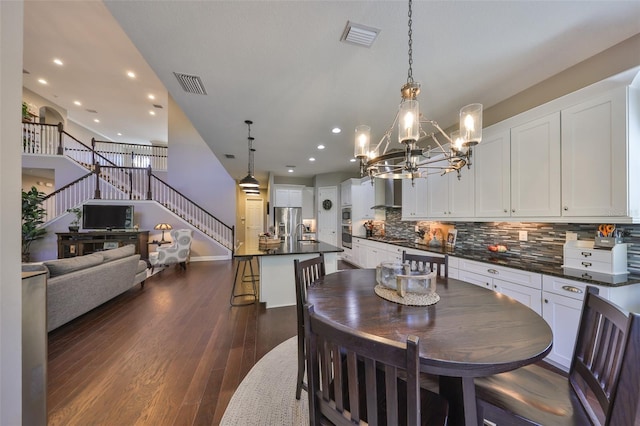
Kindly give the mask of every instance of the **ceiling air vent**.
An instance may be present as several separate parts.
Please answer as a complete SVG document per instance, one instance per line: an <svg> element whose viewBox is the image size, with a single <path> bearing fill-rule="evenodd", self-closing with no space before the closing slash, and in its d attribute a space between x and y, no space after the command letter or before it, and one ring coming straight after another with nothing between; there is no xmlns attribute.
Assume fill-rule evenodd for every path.
<svg viewBox="0 0 640 426"><path fill-rule="evenodd" d="M163 106L158 104L153 104L153 107L157 109L163 109Z"/></svg>
<svg viewBox="0 0 640 426"><path fill-rule="evenodd" d="M181 73L173 72L184 91L195 94L206 95L207 93L201 80L200 77Z"/></svg>
<svg viewBox="0 0 640 426"><path fill-rule="evenodd" d="M225 157L228 159L235 159L235 155L231 154L225 154Z"/></svg>
<svg viewBox="0 0 640 426"><path fill-rule="evenodd" d="M346 26L339 41L369 48L372 45L380 31L379 29L373 28L347 21Z"/></svg>
<svg viewBox="0 0 640 426"><path fill-rule="evenodd" d="M86 109L87 112L92 113L97 113L97 111L93 109Z"/></svg>

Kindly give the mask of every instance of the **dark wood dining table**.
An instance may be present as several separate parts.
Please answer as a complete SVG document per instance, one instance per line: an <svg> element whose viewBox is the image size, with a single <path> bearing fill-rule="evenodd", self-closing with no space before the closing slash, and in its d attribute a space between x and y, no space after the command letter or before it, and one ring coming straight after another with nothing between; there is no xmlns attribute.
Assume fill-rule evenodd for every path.
<svg viewBox="0 0 640 426"><path fill-rule="evenodd" d="M452 278L438 277L436 292L441 298L436 304L428 306L409 306L395 303L377 296L373 290L376 284L375 269L352 269L329 274L308 290L308 302L313 304L316 313L332 321L358 331L406 344L407 335L414 335L420 338L420 352L421 372L439 375L440 393L448 399L450 404L450 425L477 425L476 402L474 378L508 371L539 361L549 353L552 345L552 331L544 319L528 307L513 299L500 293Z"/></svg>

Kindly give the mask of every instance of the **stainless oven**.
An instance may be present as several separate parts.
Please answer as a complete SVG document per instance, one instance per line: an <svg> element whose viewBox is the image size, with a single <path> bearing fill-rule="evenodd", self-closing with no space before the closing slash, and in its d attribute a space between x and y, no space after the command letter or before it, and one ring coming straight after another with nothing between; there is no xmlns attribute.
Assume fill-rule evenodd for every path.
<svg viewBox="0 0 640 426"><path fill-rule="evenodd" d="M351 224L344 224L343 222L342 226L341 239L342 243L342 247L347 248L352 248L352 229Z"/></svg>
<svg viewBox="0 0 640 426"><path fill-rule="evenodd" d="M352 218L351 213L351 207L343 207L342 210L342 224L351 223Z"/></svg>

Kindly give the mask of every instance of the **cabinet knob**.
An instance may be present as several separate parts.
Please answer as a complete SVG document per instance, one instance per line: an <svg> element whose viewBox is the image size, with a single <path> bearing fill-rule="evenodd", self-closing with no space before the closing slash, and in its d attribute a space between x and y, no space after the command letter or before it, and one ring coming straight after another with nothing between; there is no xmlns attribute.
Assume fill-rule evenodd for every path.
<svg viewBox="0 0 640 426"><path fill-rule="evenodd" d="M499 274L499 272L497 270L493 269L489 269L486 271L492 274Z"/></svg>
<svg viewBox="0 0 640 426"><path fill-rule="evenodd" d="M566 211L568 211L568 206L564 206L563 210Z"/></svg>
<svg viewBox="0 0 640 426"><path fill-rule="evenodd" d="M544 299L544 303L548 303L547 304L549 303L548 299Z"/></svg>
<svg viewBox="0 0 640 426"><path fill-rule="evenodd" d="M497 285L494 285L494 288L497 289Z"/></svg>
<svg viewBox="0 0 640 426"><path fill-rule="evenodd" d="M516 213L514 212L517 210L513 209L511 211L512 213Z"/></svg>
<svg viewBox="0 0 640 426"><path fill-rule="evenodd" d="M508 211L508 209L504 209L504 213L507 213Z"/></svg>

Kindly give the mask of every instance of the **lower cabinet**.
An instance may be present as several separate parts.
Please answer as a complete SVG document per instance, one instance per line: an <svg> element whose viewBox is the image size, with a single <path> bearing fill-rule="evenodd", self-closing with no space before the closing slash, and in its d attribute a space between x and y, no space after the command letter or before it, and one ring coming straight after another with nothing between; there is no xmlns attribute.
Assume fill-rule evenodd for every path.
<svg viewBox="0 0 640 426"><path fill-rule="evenodd" d="M542 313L540 293L542 286L542 281L541 274L492 265L464 259L459 259L458 266L458 279L477 285L488 288L492 290L506 295L529 307L540 315Z"/></svg>

